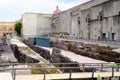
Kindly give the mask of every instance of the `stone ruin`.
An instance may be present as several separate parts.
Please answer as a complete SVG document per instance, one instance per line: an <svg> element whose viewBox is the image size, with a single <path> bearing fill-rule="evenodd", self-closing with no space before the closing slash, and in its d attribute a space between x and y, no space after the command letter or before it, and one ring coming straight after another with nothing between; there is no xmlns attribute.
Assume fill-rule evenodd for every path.
<svg viewBox="0 0 120 80"><path fill-rule="evenodd" d="M11 44L10 46L13 52L15 57L18 61L20 63L38 63L40 61L38 60L37 60L28 56L27 57L24 53L20 52L17 45Z"/></svg>

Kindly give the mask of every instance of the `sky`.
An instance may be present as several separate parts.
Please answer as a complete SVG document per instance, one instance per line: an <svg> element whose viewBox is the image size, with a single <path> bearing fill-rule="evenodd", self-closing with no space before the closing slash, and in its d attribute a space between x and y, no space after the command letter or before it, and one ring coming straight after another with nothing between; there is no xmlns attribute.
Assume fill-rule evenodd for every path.
<svg viewBox="0 0 120 80"><path fill-rule="evenodd" d="M20 19L22 15L23 14L27 12L38 13L47 13L52 14L53 12L56 8L56 6L59 6L59 9L62 11L66 10L70 8L85 2L90 0L0 0L0 21L4 21L8 22L6 21L12 22Z"/></svg>

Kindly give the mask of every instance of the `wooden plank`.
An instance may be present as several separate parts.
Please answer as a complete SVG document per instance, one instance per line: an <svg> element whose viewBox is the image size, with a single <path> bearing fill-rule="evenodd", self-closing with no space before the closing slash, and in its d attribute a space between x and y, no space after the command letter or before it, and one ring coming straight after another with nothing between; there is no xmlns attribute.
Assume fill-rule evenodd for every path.
<svg viewBox="0 0 120 80"><path fill-rule="evenodd" d="M44 79L44 75L42 74L40 75L18 75L16 76L16 80L43 80ZM53 79L69 79L69 73L62 73L60 74L47 74L46 76L46 80ZM90 72L88 73L72 73L72 78L91 78L92 77L92 73ZM99 74L101 77L111 77L112 75L112 73L110 72L96 72L94 75L94 76L96 79ZM115 72L114 75L119 77L120 76L120 72Z"/></svg>

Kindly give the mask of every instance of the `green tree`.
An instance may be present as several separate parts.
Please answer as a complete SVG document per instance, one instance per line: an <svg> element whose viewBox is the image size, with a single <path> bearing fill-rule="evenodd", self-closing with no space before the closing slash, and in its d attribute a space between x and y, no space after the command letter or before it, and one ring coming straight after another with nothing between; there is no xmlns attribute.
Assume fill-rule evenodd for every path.
<svg viewBox="0 0 120 80"><path fill-rule="evenodd" d="M18 21L18 22L15 23L15 28L14 29L19 37L20 35L21 37L21 33L22 23Z"/></svg>

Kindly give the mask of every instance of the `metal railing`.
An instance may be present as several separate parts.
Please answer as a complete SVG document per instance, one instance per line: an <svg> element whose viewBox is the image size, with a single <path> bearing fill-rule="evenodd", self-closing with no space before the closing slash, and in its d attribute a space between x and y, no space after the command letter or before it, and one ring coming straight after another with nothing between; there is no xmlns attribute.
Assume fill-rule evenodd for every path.
<svg viewBox="0 0 120 80"><path fill-rule="evenodd" d="M44 78L42 79L46 80L47 70L55 69L59 70L58 69L62 72L65 73L69 73L69 80L72 80L72 73L80 73L87 72L91 72L91 78L92 80L94 79L94 75L96 71L105 72L109 72L113 75L110 77L114 77L114 73L116 72L120 72L119 70L120 66L118 66L120 63L80 63L79 66L70 66L72 65L79 64L77 63L50 63L46 64L42 63L25 63L21 64L17 63L11 64L7 63L9 64L0 64L0 72L3 71L3 72L10 71L11 71L13 79L14 80L16 80L17 71L22 70L26 71L27 70L36 70L43 69L44 74L43 72ZM57 66L55 67L47 67L49 66L41 67L42 64L43 65L52 65L50 64ZM82 71L76 71L78 72L74 71L78 69ZM18 66L20 65L22 66L18 68L17 66ZM34 66L32 65L40 65L40 66ZM89 71L85 70L87 69L91 69ZM29 66L25 68L24 66L28 65L26 66ZM61 65L62 65L62 67L58 66ZM116 76L119 77L120 77L120 76ZM54 74L53 72L52 74ZM65 72L66 71L68 72Z"/></svg>

